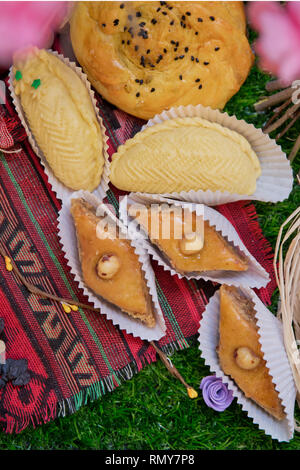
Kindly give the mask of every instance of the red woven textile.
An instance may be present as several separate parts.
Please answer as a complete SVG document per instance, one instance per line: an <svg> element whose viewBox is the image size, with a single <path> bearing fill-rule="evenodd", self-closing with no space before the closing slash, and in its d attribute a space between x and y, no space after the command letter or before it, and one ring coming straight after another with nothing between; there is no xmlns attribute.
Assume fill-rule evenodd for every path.
<svg viewBox="0 0 300 470"><path fill-rule="evenodd" d="M35 426L77 410L89 400L97 399L108 390L112 390L147 364L156 360L156 354L151 345L121 331L101 314L81 309L68 315L64 312L60 303L40 298L28 292L15 275L6 270L4 260L0 260L0 315L5 321L5 328L2 337L7 347L7 358L27 358L31 377L29 384L23 387L14 387L10 382L0 392L0 425L5 432L20 432L30 424ZM15 112L9 96L5 106L0 106L0 148L22 147L22 152L15 154L0 153L0 243L14 260L22 274L32 283L58 296L87 302L70 273L65 261L57 235L57 217L60 205L49 185L38 157L33 152ZM180 279L171 275L153 262L156 277L159 300L166 320L167 334L159 343L160 347L167 352L188 347L196 336L201 315L209 298L217 287L208 282ZM246 202L237 202L216 208L233 224L245 245L257 260L271 274L271 282L257 293L264 303L268 304L275 286L270 245L263 236L258 223L254 206ZM143 122L124 113L105 102L98 96L99 110L109 137L109 150L111 155L120 143L133 136L140 128ZM107 201L116 205L119 192L111 186Z"/></svg>

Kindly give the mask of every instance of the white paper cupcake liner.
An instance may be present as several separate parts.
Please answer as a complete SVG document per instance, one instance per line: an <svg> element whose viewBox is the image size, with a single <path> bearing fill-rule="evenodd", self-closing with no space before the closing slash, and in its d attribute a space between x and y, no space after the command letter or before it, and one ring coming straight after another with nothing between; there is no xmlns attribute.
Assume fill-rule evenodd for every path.
<svg viewBox="0 0 300 470"><path fill-rule="evenodd" d="M66 186L55 176L44 155L36 142L33 134L31 131L20 101L14 90L13 82L14 78L13 73L13 67L11 67L9 77L9 88L16 111L25 129L30 143L34 151L40 159L49 182L53 190L61 201L67 200L74 191ZM98 187L93 192L99 199L103 200L109 187L109 167L110 169L108 150L108 137L98 110L94 92L91 87L91 85L82 69L72 62L67 58L53 50L47 50L61 60L65 64L71 68L79 77L87 89L91 99L96 116L100 126L102 136L103 146L102 152L104 159L104 165L100 183Z"/></svg>
<svg viewBox="0 0 300 470"><path fill-rule="evenodd" d="M243 120L239 120L234 116L230 116L225 112L214 110L209 107L205 107L200 104L196 106L189 105L172 108L157 115L141 128L141 133L148 127L161 123L166 120L181 117L199 117L219 124L243 135L249 142L259 159L262 171L261 175L257 180L257 184L256 191L251 195L242 195L235 193L208 190L204 191L185 191L161 194L159 196L162 201L166 198L171 198L196 203L201 203L212 206L223 204L240 200L256 200L275 203L287 199L293 187L293 175L290 163L278 144L260 129L258 129ZM143 197L144 195L148 198L153 196L153 194L137 192L139 196Z"/></svg>
<svg viewBox="0 0 300 470"><path fill-rule="evenodd" d="M135 336L147 341L158 340L164 336L166 331L166 327L163 315L159 304L155 282L155 276L147 252L139 244L137 247L134 241L131 242L139 259L152 300L156 320L156 324L152 329L138 320L131 317L116 306L96 295L92 290L87 287L83 281L77 243L77 239L73 219L70 211L71 199L82 197L96 208L101 205L109 219L117 224L121 232L126 234L126 229L105 204L101 203L95 195L85 191L72 192L69 198L64 200L58 219L58 233L67 262L76 281L87 297L89 301L112 321L114 325L118 325L121 329Z"/></svg>
<svg viewBox="0 0 300 470"><path fill-rule="evenodd" d="M219 364L219 360L216 350L219 340L219 318L220 300L218 291L211 298L202 317L200 324L198 340L202 358L213 373L223 381L233 393L241 407L253 421L256 424L267 434L279 441L288 441L293 438L294 430L295 426L294 421L294 411L296 395L296 390L292 372L285 349L283 339L282 324L264 305L253 291L248 288L240 288L242 293L254 302L261 347L262 352L277 392L282 402L286 415L282 421L277 420L265 411L253 401L247 398L241 390L230 377L224 374Z"/></svg>
<svg viewBox="0 0 300 470"><path fill-rule="evenodd" d="M200 273L190 273L186 274L176 271L173 267L170 262L157 246L151 243L151 241L143 236L139 237L139 242L146 250L165 270L170 272L172 275L176 275L180 278L184 277L188 279L202 279L219 283L225 283L229 285L257 288L265 287L270 282L270 277L266 270L260 265L247 249L234 228L228 220L221 214L210 207L200 204L196 204L186 203L169 199L163 200L171 205L175 205L195 211L198 216L203 216L204 220L207 220L234 248L247 257L249 263L249 267L247 271L233 272L235 271L212 271ZM152 198L147 199L138 197L135 193L131 193L128 197L122 200L120 206L120 217L124 224L132 223L132 220L128 214L127 209L127 203L131 204L138 203L144 204L161 203L160 199L156 200ZM139 230L135 234L139 236Z"/></svg>

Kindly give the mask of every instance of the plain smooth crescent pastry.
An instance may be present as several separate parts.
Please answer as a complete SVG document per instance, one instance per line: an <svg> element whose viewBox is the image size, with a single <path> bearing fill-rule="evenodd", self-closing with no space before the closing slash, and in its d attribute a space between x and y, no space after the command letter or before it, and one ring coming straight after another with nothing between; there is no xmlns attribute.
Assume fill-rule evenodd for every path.
<svg viewBox="0 0 300 470"><path fill-rule="evenodd" d="M195 190L226 191L246 195L252 195L256 189L256 181L261 173L260 162L248 141L240 134L218 124L199 118L193 118L179 118L167 120L159 124L147 128L119 147L112 159L110 179L117 188L127 191L155 193L168 193Z"/></svg>

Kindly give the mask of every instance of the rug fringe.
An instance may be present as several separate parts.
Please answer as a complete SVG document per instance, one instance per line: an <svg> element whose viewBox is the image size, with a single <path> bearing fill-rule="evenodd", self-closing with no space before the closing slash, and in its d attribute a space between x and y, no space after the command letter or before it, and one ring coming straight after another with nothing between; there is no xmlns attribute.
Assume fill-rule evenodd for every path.
<svg viewBox="0 0 300 470"><path fill-rule="evenodd" d="M108 392L115 390L121 383L131 379L135 375L144 367L158 360L155 350L151 347L151 351L147 352L138 360L133 361L125 366L121 369L108 376L103 378L93 385L82 390L77 394L71 397L58 402L48 404L44 409L29 416L24 416L22 420L17 420L11 416L6 416L6 426L4 430L7 434L18 433L22 432L30 424L35 428L40 425L50 422L51 420L73 414L78 411L81 407L100 398ZM191 346L187 341L185 345L178 341L174 341L159 348L167 355L172 355L177 351L185 349ZM115 377L120 380L118 382Z"/></svg>
<svg viewBox="0 0 300 470"><path fill-rule="evenodd" d="M263 254L266 261L268 265L266 268L271 275L271 280L268 286L264 288L258 289L259 296L263 302L267 305L271 305L271 297L276 287L275 277L273 265L273 259L274 255L272 247L269 241L265 237L262 230L258 220L258 215L255 206L251 203L245 203L243 208L247 214L249 218L249 223L251 227L256 240L257 245L258 245L260 250Z"/></svg>
<svg viewBox="0 0 300 470"><path fill-rule="evenodd" d="M163 346L159 346L160 348L165 354L170 355L174 354L176 352L187 348L190 346L187 341L187 345L185 345L178 341L174 341L170 343L167 343L169 344Z"/></svg>
<svg viewBox="0 0 300 470"><path fill-rule="evenodd" d="M75 412L79 410L82 406L87 404L88 402L92 402L98 399L107 393L115 390L121 383L131 379L135 375L145 366L151 364L155 358L150 354L146 353L143 357L141 361L133 361L119 370L108 376L103 378L99 381L86 389L82 390L71 398L63 400L59 410L56 415L58 417L62 417ZM115 380L115 375L120 380L119 383Z"/></svg>
<svg viewBox="0 0 300 470"><path fill-rule="evenodd" d="M252 204L245 204L244 208L250 220L251 226L253 228L253 232L257 238L257 240L262 248L262 252L263 252L267 259L273 259L273 250L271 245L269 241L265 238L258 220L258 215L256 211L255 206Z"/></svg>

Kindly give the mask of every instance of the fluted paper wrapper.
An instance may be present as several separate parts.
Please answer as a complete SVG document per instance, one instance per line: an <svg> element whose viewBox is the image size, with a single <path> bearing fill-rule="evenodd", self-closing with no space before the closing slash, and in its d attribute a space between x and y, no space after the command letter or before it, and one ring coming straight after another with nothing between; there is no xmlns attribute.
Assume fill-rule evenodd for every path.
<svg viewBox="0 0 300 470"><path fill-rule="evenodd" d="M31 130L24 111L23 111L20 99L15 93L13 83L13 67L11 67L9 77L9 88L16 111L25 129L30 143L34 151L40 159L52 189L61 201L67 200L74 190L69 188L65 185L55 176L44 155L37 143ZM66 65L70 67L79 77L87 89L91 99L95 113L101 129L103 147L102 151L104 159L104 165L100 183L98 187L92 192L101 200L105 198L109 183L109 167L108 142L108 137L97 107L97 103L92 89L86 75L76 64L55 51L47 50L61 60Z"/></svg>
<svg viewBox="0 0 300 470"><path fill-rule="evenodd" d="M155 283L155 276L151 266L149 256L143 247L136 245L134 241L130 241L139 259L151 297L156 320L156 326L152 328L148 327L138 320L131 317L126 313L122 312L121 309L97 295L90 289L85 284L82 277L81 267L78 250L77 239L73 219L70 210L72 198L83 198L96 208L101 204L106 216L113 222L117 223L120 231L126 234L126 229L113 213L105 204L101 203L95 195L85 191L78 191L69 196L69 198L64 200L58 219L58 233L67 262L76 281L87 297L89 301L112 321L114 325L118 325L121 329L135 336L147 341L158 340L165 335L166 328L164 318L159 303Z"/></svg>
<svg viewBox="0 0 300 470"><path fill-rule="evenodd" d="M275 203L287 199L293 187L293 175L290 163L278 144L266 134L243 120L239 120L234 116L230 116L225 112L223 112L199 105L195 106L189 105L172 108L157 115L141 128L141 132L148 127L161 123L166 120L181 117L199 117L221 125L239 133L246 138L257 155L259 159L262 171L261 175L257 180L257 184L256 191L251 195L243 195L235 193L208 190L204 191L185 191L170 193L160 194L161 202L166 198L171 198L196 203L201 203L212 206L223 204L240 200L256 200ZM137 192L141 196L152 197L152 194Z"/></svg>
<svg viewBox="0 0 300 470"><path fill-rule="evenodd" d="M209 369L225 382L242 408L258 427L263 430L274 439L281 441L288 441L293 438L294 430L294 410L296 395L296 390L292 373L284 345L283 338L282 324L264 305L253 291L248 288L240 288L242 293L254 302L256 314L260 344L262 352L277 392L282 402L286 415L282 421L277 420L265 411L253 401L247 398L241 390L230 377L224 374L219 364L219 360L216 350L219 340L219 320L220 300L218 290L210 300L202 317L200 324L198 341L202 357Z"/></svg>
<svg viewBox="0 0 300 470"><path fill-rule="evenodd" d="M250 287L257 288L265 287L270 281L270 277L266 270L261 266L246 248L232 224L221 214L210 207L200 204L195 204L182 202L169 199L165 199L164 202L169 204L186 208L200 216L212 226L241 254L246 255L249 265L248 270L239 272L229 271L210 271L199 273L181 273L176 271L162 251L147 238L138 235L141 233L137 230L136 234L140 243L147 251L164 269L174 275L178 275L179 278L185 277L188 279L202 279L219 283L225 283L229 285ZM127 204L150 204L161 203L159 198L156 200L152 198L147 199L141 198L133 192L122 200L120 206L120 217L125 225L132 221L127 211Z"/></svg>

